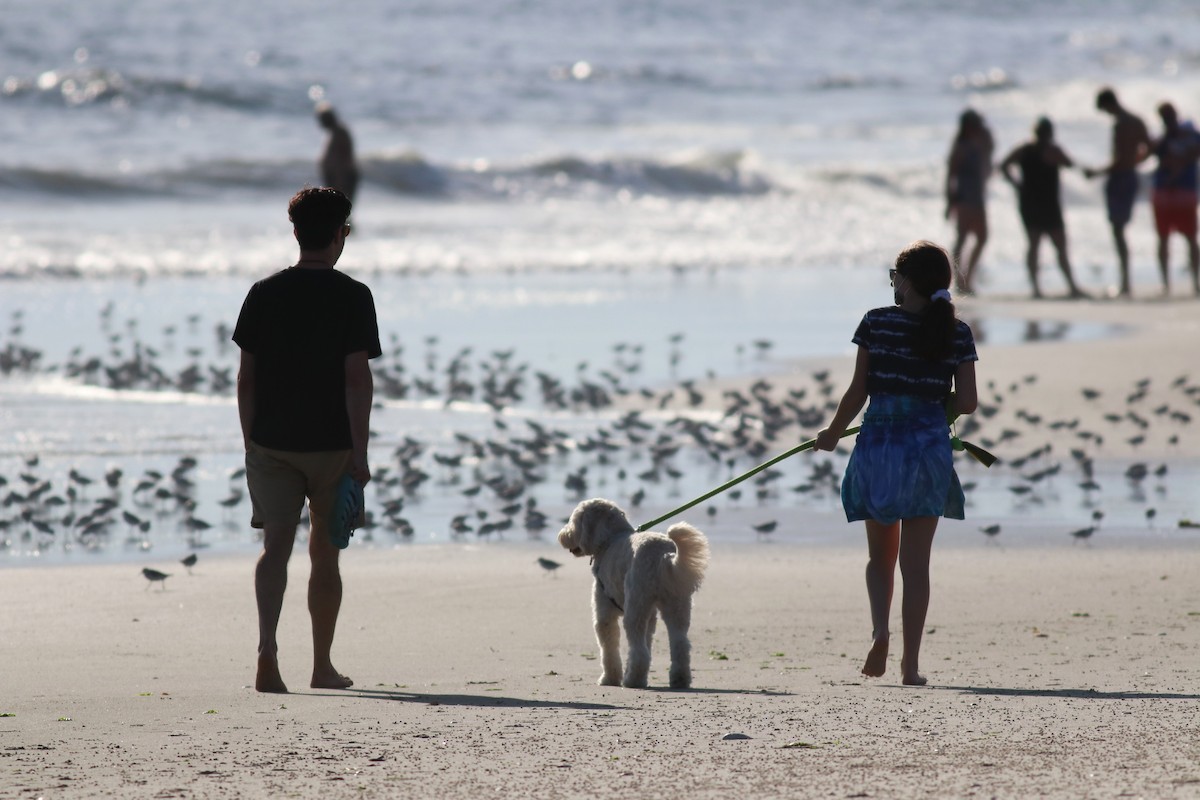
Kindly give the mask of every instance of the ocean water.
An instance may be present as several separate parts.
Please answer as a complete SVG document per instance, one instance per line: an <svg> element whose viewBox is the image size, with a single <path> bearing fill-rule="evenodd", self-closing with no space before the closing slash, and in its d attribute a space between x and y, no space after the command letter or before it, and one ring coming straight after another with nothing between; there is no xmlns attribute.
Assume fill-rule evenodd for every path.
<svg viewBox="0 0 1200 800"><path fill-rule="evenodd" d="M1062 143L1082 164L1099 164L1107 157L1108 120L1092 106L1097 87L1108 83L1156 128L1155 105L1170 98L1187 118L1200 113L1200 8L1188 0L1096 0L1092 2L881 0L874 2L588 2L541 0L502 4L471 2L294 2L163 4L148 0L6 3L0 62L0 273L264 273L292 257L282 202L297 186L313 181L322 134L311 117L314 99L332 101L353 132L364 173L354 264L367 269L404 270L739 266L828 269L883 263L905 242L921 236L946 241L951 231L941 216L943 164L959 111L970 105L983 112L996 135L999 156L1024 139L1039 113L1053 117ZM1065 182L1069 230L1082 276L1093 284L1112 281L1112 259L1097 187L1072 172ZM994 235L987 260L993 289L1019 287L1022 244L1011 192L997 179L991 186ZM1140 210L1132 230L1139 278L1154 278L1148 212Z"/></svg>
<svg viewBox="0 0 1200 800"><path fill-rule="evenodd" d="M5 3L0 47L0 350L37 353L37 364L0 373L2 493L65 499L47 508L12 499L0 509L4 563L101 557L146 558L199 546L252 547L244 505L219 505L236 491L240 444L228 381L237 359L226 338L248 283L295 260L285 201L297 187L314 182L323 133L312 120L315 101L331 101L353 132L364 178L343 268L373 285L389 360L408 393L384 399L374 420L379 458L397 472L406 437L420 439L429 480L402 512L415 534L392 522L371 533L382 541L444 539L450 517L496 510L459 494L476 476L439 471L431 456L464 447L456 435L522 437L500 425L552 424L578 446L621 417L614 409L552 408L538 397L538 372L575 389L588 383L650 393L647 412L662 427L685 405L679 381L786 372L794 358L849 353L848 337L864 308L889 302L883 270L900 245L921 236L948 243L952 228L942 217L943 165L959 112L980 109L995 133L998 157L1024 139L1038 114L1054 118L1061 144L1082 164L1101 164L1107 157L1110 122L1093 108L1095 91L1107 83L1156 130L1155 105L1169 98L1186 118L1200 115L1200 7L1187 0L1065 2L634 2L289 2L168 4L139 1ZM1099 187L1072 172L1063 178L1069 237L1081 284L1098 290L1116 279ZM635 447L609 463L581 449L546 464L536 499L556 513L571 505L562 477L590 465L590 488L628 497L649 455ZM983 292L1024 293L1023 240L1009 188L996 179L990 186L992 237L984 258ZM420 394L413 378L437 379L458 356L475 382L508 368L521 374L524 398L499 417L476 397L447 407L444 394ZM985 344L1116 335L1101 327L970 319ZM669 506L729 476L702 456L680 477L648 483L648 505ZM1013 509L1004 487L983 482L977 497L985 515L1051 514L1072 525L1080 499ZM1140 205L1131 230L1136 284L1156 286L1149 209ZM100 503L102 475L123 470L103 534L80 539L78 522ZM198 462L180 471L188 500L134 496L132 482L150 471L163 489L186 458ZM127 381L104 370L149 363L171 378ZM1195 514L1177 493L1158 503L1164 516ZM799 493L794 502L832 509L833 498ZM120 512L156 522L147 536ZM1045 288L1060 288L1045 253ZM1126 516L1140 521L1140 502L1125 499Z"/></svg>

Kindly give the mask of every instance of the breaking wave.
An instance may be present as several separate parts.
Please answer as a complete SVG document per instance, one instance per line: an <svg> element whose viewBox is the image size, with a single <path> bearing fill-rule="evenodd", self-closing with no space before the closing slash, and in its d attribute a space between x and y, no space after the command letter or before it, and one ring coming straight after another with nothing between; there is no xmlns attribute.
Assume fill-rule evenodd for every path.
<svg viewBox="0 0 1200 800"><path fill-rule="evenodd" d="M600 193L627 192L638 195L707 196L760 195L784 188L750 163L753 157L745 152L696 153L674 158L617 157L592 159L569 155L515 164L498 164L480 161L463 164L437 164L410 150L363 157L360 164L364 182L396 194L431 198L485 200L538 199L547 197L596 196ZM313 162L296 159L262 162L227 159L189 165L178 169L95 172L29 167L0 167L0 186L35 193L97 199L114 196L210 195L216 192L276 192L313 182Z"/></svg>

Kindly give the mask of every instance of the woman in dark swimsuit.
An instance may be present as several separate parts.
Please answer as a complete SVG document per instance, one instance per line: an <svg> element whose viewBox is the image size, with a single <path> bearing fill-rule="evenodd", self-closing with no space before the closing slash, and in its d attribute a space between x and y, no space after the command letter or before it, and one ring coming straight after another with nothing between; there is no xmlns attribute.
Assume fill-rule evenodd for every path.
<svg viewBox="0 0 1200 800"><path fill-rule="evenodd" d="M969 293L973 292L973 277L988 236L985 202L987 180L991 174L994 145L992 136L978 112L968 109L960 115L959 128L948 157L946 189L947 204L946 218L955 217L957 234L953 250L958 292ZM964 271L962 256L968 236L974 236L974 244Z"/></svg>

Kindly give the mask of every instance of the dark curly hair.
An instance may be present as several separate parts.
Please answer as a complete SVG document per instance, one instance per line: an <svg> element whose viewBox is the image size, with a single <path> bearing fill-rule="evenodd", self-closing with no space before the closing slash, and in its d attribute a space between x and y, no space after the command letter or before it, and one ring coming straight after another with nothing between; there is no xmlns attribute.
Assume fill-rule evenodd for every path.
<svg viewBox="0 0 1200 800"><path fill-rule="evenodd" d="M351 213L352 205L349 199L339 190L327 187L307 187L294 194L288 205L289 219L293 224L300 247L305 250L320 250L329 246L338 230L345 224Z"/></svg>

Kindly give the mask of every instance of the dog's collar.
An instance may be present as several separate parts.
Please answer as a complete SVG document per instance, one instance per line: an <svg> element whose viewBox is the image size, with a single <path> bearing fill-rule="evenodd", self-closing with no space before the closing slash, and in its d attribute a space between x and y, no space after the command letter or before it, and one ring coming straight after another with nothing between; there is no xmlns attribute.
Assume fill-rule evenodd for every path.
<svg viewBox="0 0 1200 800"><path fill-rule="evenodd" d="M599 575L598 567L596 564L596 557L594 554L590 560L593 576L602 593L607 597L617 610L623 614L623 608L612 596L607 590Z"/></svg>

